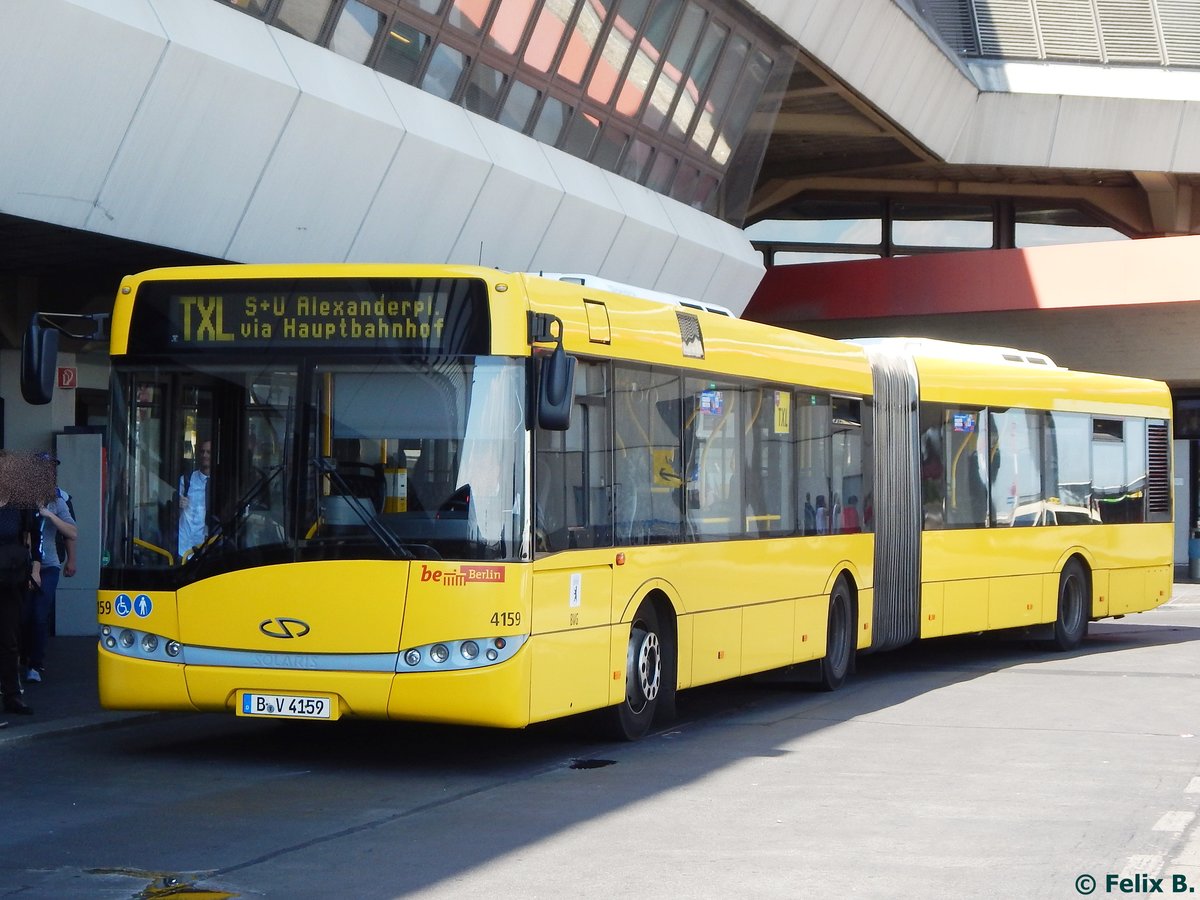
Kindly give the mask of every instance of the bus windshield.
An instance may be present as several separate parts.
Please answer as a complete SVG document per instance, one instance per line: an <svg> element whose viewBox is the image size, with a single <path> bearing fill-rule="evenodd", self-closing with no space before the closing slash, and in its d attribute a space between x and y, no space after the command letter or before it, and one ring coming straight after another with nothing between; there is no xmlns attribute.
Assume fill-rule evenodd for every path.
<svg viewBox="0 0 1200 900"><path fill-rule="evenodd" d="M462 357L417 361L360 361L349 357L335 361L311 359L287 363L127 366L114 369L109 514L105 537L105 580L113 585L178 586L222 571L293 561L338 558L508 560L529 556L523 502L529 454L525 423L525 366L521 360L498 357Z"/></svg>

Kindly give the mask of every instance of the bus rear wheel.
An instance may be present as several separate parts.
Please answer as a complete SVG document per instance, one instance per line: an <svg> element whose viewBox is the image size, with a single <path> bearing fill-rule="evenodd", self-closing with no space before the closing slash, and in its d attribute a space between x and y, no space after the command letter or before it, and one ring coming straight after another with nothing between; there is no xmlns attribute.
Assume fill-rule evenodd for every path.
<svg viewBox="0 0 1200 900"><path fill-rule="evenodd" d="M1053 644L1060 650L1067 651L1077 649L1081 644L1088 631L1090 590L1086 572L1082 564L1076 559L1072 559L1064 567L1060 576L1057 617L1055 622Z"/></svg>
<svg viewBox="0 0 1200 900"><path fill-rule="evenodd" d="M852 618L852 608L850 591L844 575L838 578L830 595L826 652L820 663L819 686L822 691L833 691L839 689L844 683L849 672L855 650L854 639L856 632Z"/></svg>
<svg viewBox="0 0 1200 900"><path fill-rule="evenodd" d="M661 627L654 605L647 600L640 606L631 623L626 662L626 691L624 700L610 710L612 729L618 739L630 741L638 740L649 731L664 691L665 657L670 656L664 643L667 639Z"/></svg>

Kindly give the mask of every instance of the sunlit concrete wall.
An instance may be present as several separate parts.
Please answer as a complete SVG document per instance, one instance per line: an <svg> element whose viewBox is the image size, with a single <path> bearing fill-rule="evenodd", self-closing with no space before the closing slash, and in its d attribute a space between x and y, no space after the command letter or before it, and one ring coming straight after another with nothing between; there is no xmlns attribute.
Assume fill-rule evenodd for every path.
<svg viewBox="0 0 1200 900"><path fill-rule="evenodd" d="M0 212L237 261L405 261L479 263L504 269L574 271L743 308L762 275L762 262L740 230L228 8L200 0L3 0L0 11Z"/></svg>

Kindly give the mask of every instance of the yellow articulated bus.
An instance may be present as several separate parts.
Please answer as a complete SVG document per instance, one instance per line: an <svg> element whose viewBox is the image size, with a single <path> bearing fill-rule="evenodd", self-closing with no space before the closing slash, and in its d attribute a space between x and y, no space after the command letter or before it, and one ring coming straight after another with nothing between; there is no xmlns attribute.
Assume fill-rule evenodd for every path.
<svg viewBox="0 0 1200 900"><path fill-rule="evenodd" d="M913 341L837 342L751 323L691 303L619 293L586 278L548 277L447 265L253 265L156 270L124 279L111 321L112 391L102 583L98 599L100 698L106 708L223 711L251 717L397 719L512 727L601 708L619 736L634 740L673 709L677 690L806 662L826 690L841 685L859 652L888 649L925 637L1011 628L1039 629L1061 649L1078 646L1091 619L1149 609L1169 598L1172 551L1169 393L1161 383L1072 372L1015 352ZM46 399L54 362L52 316L39 316L26 337L27 398Z"/></svg>

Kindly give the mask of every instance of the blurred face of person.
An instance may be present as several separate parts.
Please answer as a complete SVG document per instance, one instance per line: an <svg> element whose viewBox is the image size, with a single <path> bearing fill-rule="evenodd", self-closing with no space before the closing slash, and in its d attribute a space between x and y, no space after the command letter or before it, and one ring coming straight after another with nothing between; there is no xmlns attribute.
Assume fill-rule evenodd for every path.
<svg viewBox="0 0 1200 900"><path fill-rule="evenodd" d="M199 446L197 456L198 464L198 468L203 474L208 475L211 467L211 441L202 441Z"/></svg>

